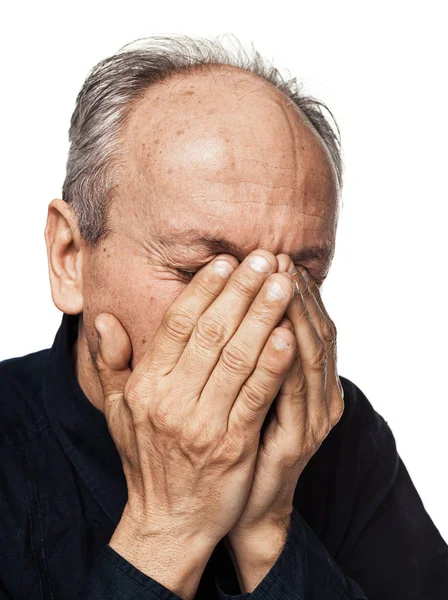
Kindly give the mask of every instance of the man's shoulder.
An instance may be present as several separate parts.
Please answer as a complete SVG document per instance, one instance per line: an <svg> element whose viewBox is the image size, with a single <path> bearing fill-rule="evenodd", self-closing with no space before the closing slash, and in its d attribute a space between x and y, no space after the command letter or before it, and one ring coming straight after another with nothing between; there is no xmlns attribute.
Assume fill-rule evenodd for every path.
<svg viewBox="0 0 448 600"><path fill-rule="evenodd" d="M395 438L387 422L381 414L376 411L374 407L360 387L351 380L345 377L340 376L341 383L344 391L344 412L339 422L329 434L338 439L342 437L349 440L352 447L355 443L358 448L362 446L366 451L375 452L382 445L386 445L391 451L395 452Z"/></svg>
<svg viewBox="0 0 448 600"><path fill-rule="evenodd" d="M47 426L47 420L43 408L42 399L45 371L48 359L49 348L22 356L7 359L0 361L0 447L8 446L12 444L23 442L33 437Z"/></svg>
<svg viewBox="0 0 448 600"><path fill-rule="evenodd" d="M344 392L344 402L345 406L344 411L346 418L356 420L357 424L364 423L367 425L369 421L373 425L375 424L380 427L386 423L384 419L375 409L361 388L351 380L343 376L339 376Z"/></svg>
<svg viewBox="0 0 448 600"><path fill-rule="evenodd" d="M376 410L359 386L350 379L341 375L339 376L344 392L344 413L341 419L345 418L348 421L355 421L357 427L361 426L365 427L383 429L387 422Z"/></svg>

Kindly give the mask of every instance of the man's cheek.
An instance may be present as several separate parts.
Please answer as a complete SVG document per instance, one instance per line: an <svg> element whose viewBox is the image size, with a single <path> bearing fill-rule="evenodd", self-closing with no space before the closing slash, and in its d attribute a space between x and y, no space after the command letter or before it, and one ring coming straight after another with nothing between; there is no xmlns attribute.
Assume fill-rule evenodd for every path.
<svg viewBox="0 0 448 600"><path fill-rule="evenodd" d="M140 361L153 338L162 321L165 312L181 293L184 289L186 285L173 281L160 281L143 287L145 288L132 295L129 308L132 324L130 334L133 351L131 362L131 369Z"/></svg>

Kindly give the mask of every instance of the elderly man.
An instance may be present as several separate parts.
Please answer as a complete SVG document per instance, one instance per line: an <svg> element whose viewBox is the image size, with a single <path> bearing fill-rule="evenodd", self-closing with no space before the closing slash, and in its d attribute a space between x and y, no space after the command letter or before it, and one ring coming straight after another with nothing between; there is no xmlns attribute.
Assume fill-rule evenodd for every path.
<svg viewBox="0 0 448 600"><path fill-rule="evenodd" d="M259 56L233 55L216 42L192 38L156 36L125 48L93 69L79 94L71 123L69 156L62 198L50 202L45 233L53 302L64 314L52 348L0 363L2 410L2 559L0 563L0 599L59 600L129 599L378 600L440 600L448 597L448 548L425 509L398 453L391 430L354 382L337 375L336 330L319 293L334 254L342 176L339 140L315 99L301 95L294 79L287 82Z"/></svg>

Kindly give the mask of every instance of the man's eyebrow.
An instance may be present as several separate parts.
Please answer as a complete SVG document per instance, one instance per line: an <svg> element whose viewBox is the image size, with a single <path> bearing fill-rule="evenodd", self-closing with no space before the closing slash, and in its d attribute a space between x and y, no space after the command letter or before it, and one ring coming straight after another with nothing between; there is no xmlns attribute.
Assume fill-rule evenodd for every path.
<svg viewBox="0 0 448 600"><path fill-rule="evenodd" d="M241 246L224 237L210 237L195 229L191 229L180 232L170 232L163 235L163 243L168 245L175 244L181 246L190 248L194 246L210 253L228 253L234 256L241 262L247 254ZM312 260L325 261L331 258L334 250L332 246L324 245L319 246L312 246L306 247L297 252L289 255L293 262L298 263L302 261Z"/></svg>

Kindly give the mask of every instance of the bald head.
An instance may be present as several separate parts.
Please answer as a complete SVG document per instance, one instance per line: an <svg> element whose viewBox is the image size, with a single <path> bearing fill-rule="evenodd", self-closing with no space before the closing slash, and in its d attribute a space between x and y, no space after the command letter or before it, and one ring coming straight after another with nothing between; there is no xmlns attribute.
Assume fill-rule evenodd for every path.
<svg viewBox="0 0 448 600"><path fill-rule="evenodd" d="M177 219L185 217L189 223L195 216L185 214L184 208L194 209L191 203L202 201L203 206L199 211L204 216L205 205L212 205L219 209L216 215L206 212L213 228L222 230L222 220L237 208L246 207L247 217L240 225L249 224L251 215L270 217L273 225L271 211L276 205L278 218L285 214L313 214L315 219L327 220L335 210L338 196L337 181L328 151L317 133L284 95L260 77L233 67L214 67L212 72L206 70L185 76L177 76L150 88L136 107L123 132L125 151L124 188L119 197L125 202L131 197L140 203L150 203L153 210L160 209L161 225L164 229L172 207Z"/></svg>

